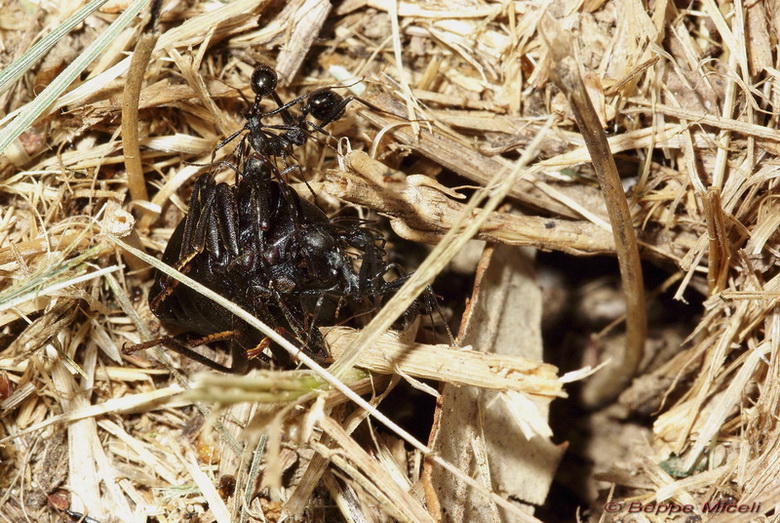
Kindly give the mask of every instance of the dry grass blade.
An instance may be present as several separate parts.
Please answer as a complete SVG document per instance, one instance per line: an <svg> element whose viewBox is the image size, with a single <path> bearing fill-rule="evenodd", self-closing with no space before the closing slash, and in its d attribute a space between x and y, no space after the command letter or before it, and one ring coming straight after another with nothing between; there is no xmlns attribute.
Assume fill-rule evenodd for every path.
<svg viewBox="0 0 780 523"><path fill-rule="evenodd" d="M83 21L87 17L101 7L108 0L92 0L91 2L74 13L66 20L55 28L23 54L25 55L0 72L0 95L8 90L11 84L21 76L31 67L48 51L60 40Z"/></svg>
<svg viewBox="0 0 780 523"><path fill-rule="evenodd" d="M131 3L128 7L106 31L82 53L39 95L5 128L0 139L0 154L30 126L67 88L83 71L117 36L133 19L146 4L146 0L137 0Z"/></svg>

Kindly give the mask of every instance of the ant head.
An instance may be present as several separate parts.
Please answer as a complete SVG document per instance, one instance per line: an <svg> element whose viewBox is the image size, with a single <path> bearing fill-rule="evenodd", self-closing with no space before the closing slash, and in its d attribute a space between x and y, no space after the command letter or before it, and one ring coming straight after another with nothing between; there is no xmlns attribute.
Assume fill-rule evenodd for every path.
<svg viewBox="0 0 780 523"><path fill-rule="evenodd" d="M269 66L265 65L260 65L252 72L251 82L251 86L256 95L263 97L270 95L276 88L278 80L277 72Z"/></svg>
<svg viewBox="0 0 780 523"><path fill-rule="evenodd" d="M344 98L329 88L323 88L312 91L309 96L307 103L301 108L301 112L305 115L311 114L314 118L327 123L337 120L344 114L345 109Z"/></svg>

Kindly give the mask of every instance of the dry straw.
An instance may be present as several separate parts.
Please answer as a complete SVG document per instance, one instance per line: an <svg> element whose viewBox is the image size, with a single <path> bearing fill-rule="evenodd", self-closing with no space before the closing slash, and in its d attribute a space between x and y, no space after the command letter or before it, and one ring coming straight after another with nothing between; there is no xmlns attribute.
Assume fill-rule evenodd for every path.
<svg viewBox="0 0 780 523"><path fill-rule="evenodd" d="M758 517L779 503L778 460L780 245L778 201L777 16L771 3L586 2L572 5L549 2L356 2L240 0L164 3L154 26L144 1L115 4L93 1L68 13L47 5L10 4L2 10L0 98L0 520L57 521L65 507L100 521L184 521L273 521L289 515L310 520L436 520L445 512L467 520L532 519L533 508L545 498L563 450L550 442L547 410L552 399L566 396L556 368L541 361L539 314L545 303L534 297L504 309L495 281L535 283L516 258L487 254L472 271L477 280L461 330L473 347L458 347L401 338L385 331L426 285L460 262L470 239L565 252L576 274L580 256L615 254L613 228L583 134L604 135L624 187L612 186L612 196L625 196L640 258L666 272L664 283L646 294L652 297L669 288L692 305L690 316L650 324L644 360L634 351L616 382L621 390L638 362L636 376L616 405L589 418L599 448L610 448L614 455L581 456L597 465L577 503L591 503L597 514L605 498L691 504L702 518L706 502L760 503ZM333 216L356 204L361 216L387 218L395 233L408 240L439 245L397 295L363 330L331 329L327 336L338 362L329 373L304 357L308 370L259 372L253 377L190 377L201 368L160 350L124 357L121 348L165 333L147 307L151 272L186 206L192 180L207 170L215 145L243 124L249 74L257 63L273 64L280 72L283 99L343 80L362 92L343 118L295 154L321 204ZM402 379L439 398L431 442L418 441L387 418L385 397ZM572 59L595 112L585 126L550 78L555 59L538 28L546 15L573 45L563 58ZM631 312L591 340L603 346L627 324L639 329L640 315ZM499 463L509 463L528 483L509 482ZM219 485L228 474L238 480L234 494ZM529 331L517 332L518 319L537 318ZM511 446L494 443L522 426ZM608 424L618 412L625 419L649 422ZM548 458L532 464L530 456L541 447ZM504 412L509 422L490 423L494 412ZM335 136L350 141L339 156ZM508 345L519 346L523 354L501 352ZM226 146L216 160L230 159Z"/></svg>

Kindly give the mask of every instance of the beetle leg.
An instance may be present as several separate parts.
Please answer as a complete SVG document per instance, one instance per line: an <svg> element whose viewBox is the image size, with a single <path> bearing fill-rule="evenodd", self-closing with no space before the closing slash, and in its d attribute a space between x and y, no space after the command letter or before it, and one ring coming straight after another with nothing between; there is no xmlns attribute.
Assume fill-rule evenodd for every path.
<svg viewBox="0 0 780 523"><path fill-rule="evenodd" d="M258 357L271 345L272 341L269 337L264 337L255 347L247 351L246 350L246 355L249 359L253 359ZM277 331L282 328L276 328Z"/></svg>
<svg viewBox="0 0 780 523"><path fill-rule="evenodd" d="M192 240L197 223L200 216L200 195L202 191L206 190L207 186L207 179L210 176L201 176L196 182L190 199L189 208L185 218L185 223L179 249L179 260L191 251Z"/></svg>
<svg viewBox="0 0 780 523"><path fill-rule="evenodd" d="M190 207L186 216L180 251L179 261L176 268L183 267L196 255L203 251L206 243L206 231L211 214L215 195L215 185L212 175L200 176L196 182L190 202Z"/></svg>
<svg viewBox="0 0 780 523"><path fill-rule="evenodd" d="M264 358L263 352L272 345L273 341L271 338L266 336L256 345L251 349L245 351L245 354L248 359ZM289 334L287 330L283 327L277 327L273 330L282 336Z"/></svg>
<svg viewBox="0 0 780 523"><path fill-rule="evenodd" d="M202 204L203 211L201 215L198 219L192 239L192 243L189 247L191 252L186 256L181 257L184 261L187 257L191 258L200 253L208 246L208 250L219 258L220 249L218 237L215 233L214 216L214 209L217 191L212 178L212 183L209 187L208 191L205 195L205 200Z"/></svg>
<svg viewBox="0 0 780 523"><path fill-rule="evenodd" d="M153 347L162 343L163 338L159 338L133 345L128 347L123 345L122 349L122 353L126 355L131 355L138 351L145 350L149 348Z"/></svg>
<svg viewBox="0 0 780 523"><path fill-rule="evenodd" d="M163 337L121 349L123 353L128 355L138 351L147 349L161 344L166 348L215 370L226 373L241 374L246 372L248 368L248 362L245 351L236 343L231 344L232 360L230 367L225 366L194 350L198 346L219 341L234 340L242 333L238 330L230 330L211 334L200 338L188 338L184 343L175 337Z"/></svg>
<svg viewBox="0 0 780 523"><path fill-rule="evenodd" d="M196 229L194 249L196 253L202 252L203 247L200 243L200 237L202 233L207 251L216 259L217 263L222 264L226 261L225 248L235 258L239 253L237 226L237 211L235 198L230 187L225 184L221 183L212 188L204 205L205 209Z"/></svg>
<svg viewBox="0 0 780 523"><path fill-rule="evenodd" d="M239 135L243 132L248 129L248 124L245 124L242 128L235 132L218 144L215 148L212 153L212 163L214 159L217 151L229 143L233 140ZM244 140L242 138L242 143Z"/></svg>
<svg viewBox="0 0 780 523"><path fill-rule="evenodd" d="M222 372L230 373L235 371L195 351L174 337L163 337L156 339L122 349L124 354L131 354L135 352L153 347L158 345L162 345L166 348L215 370Z"/></svg>
<svg viewBox="0 0 780 523"><path fill-rule="evenodd" d="M226 330L228 331L223 331L209 334L205 336L197 338L188 338L187 342L191 347L195 347L206 344L211 343L218 341L222 341L234 338L237 334L237 330Z"/></svg>
<svg viewBox="0 0 780 523"><path fill-rule="evenodd" d="M236 373L238 372L233 370L233 366L228 367L217 362L208 357L201 354L181 343L174 338L172 343L162 343L165 347L179 354L195 361L214 370L226 373ZM236 365L234 361L232 365Z"/></svg>
<svg viewBox="0 0 780 523"><path fill-rule="evenodd" d="M278 365L283 368L289 368L293 366L293 361L289 353L284 349L274 344L272 339L266 336L252 348L248 350L242 350L243 357L247 358L247 362L252 359L261 358L267 361L267 357L262 353L269 348L272 354L272 360ZM288 337L289 332L283 327L275 327L274 331L283 336Z"/></svg>

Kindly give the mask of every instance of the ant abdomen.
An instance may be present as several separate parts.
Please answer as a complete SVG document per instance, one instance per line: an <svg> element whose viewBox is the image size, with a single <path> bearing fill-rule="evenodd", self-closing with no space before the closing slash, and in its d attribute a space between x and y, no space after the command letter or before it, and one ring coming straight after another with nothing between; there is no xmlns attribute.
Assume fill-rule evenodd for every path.
<svg viewBox="0 0 780 523"><path fill-rule="evenodd" d="M276 71L272 68L266 65L259 65L253 72L251 78L251 86L256 95L260 97L268 97L277 88L278 78Z"/></svg>
<svg viewBox="0 0 780 523"><path fill-rule="evenodd" d="M346 106L345 99L340 95L329 88L322 88L314 91L309 95L307 103L302 107L301 112L304 114L310 114L315 118L323 122L329 123L338 119L344 114Z"/></svg>

